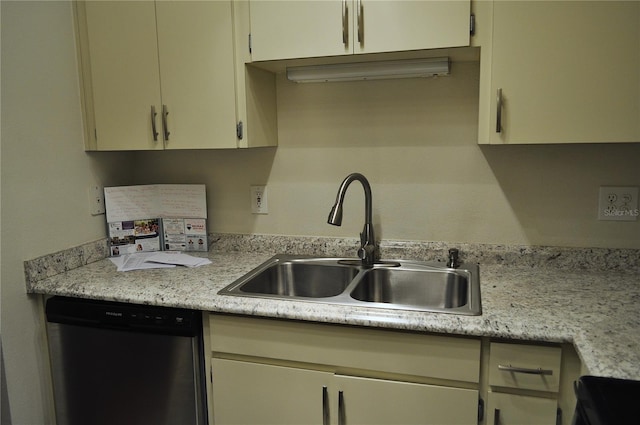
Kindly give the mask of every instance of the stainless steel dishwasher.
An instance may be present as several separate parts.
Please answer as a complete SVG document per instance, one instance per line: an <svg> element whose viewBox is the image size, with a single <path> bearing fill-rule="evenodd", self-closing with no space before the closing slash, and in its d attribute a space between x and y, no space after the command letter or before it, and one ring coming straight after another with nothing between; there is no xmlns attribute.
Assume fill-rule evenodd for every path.
<svg viewBox="0 0 640 425"><path fill-rule="evenodd" d="M52 369L57 425L124 425L203 425L207 424L202 335L202 314L197 311L60 297L52 297L46 302L47 329Z"/></svg>

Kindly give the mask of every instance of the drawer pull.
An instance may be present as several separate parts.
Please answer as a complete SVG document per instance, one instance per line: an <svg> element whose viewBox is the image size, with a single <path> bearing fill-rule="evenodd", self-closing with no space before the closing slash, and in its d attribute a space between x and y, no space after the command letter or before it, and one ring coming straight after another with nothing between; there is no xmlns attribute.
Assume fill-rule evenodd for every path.
<svg viewBox="0 0 640 425"><path fill-rule="evenodd" d="M549 369L535 368L527 368L517 367L510 365L498 365L498 369L502 371L512 372L517 373L531 374L538 375L551 376L553 373L553 371Z"/></svg>
<svg viewBox="0 0 640 425"><path fill-rule="evenodd" d="M328 390L327 386L323 386L322 391L322 407L323 425L329 425L329 399Z"/></svg>
<svg viewBox="0 0 640 425"><path fill-rule="evenodd" d="M364 42L364 28L363 13L363 9L362 0L358 0L357 3L357 37L358 43L363 44Z"/></svg>
<svg viewBox="0 0 640 425"><path fill-rule="evenodd" d="M497 92L497 107L496 128L496 133L501 133L502 131L502 112L503 104L502 89L500 88Z"/></svg>
<svg viewBox="0 0 640 425"><path fill-rule="evenodd" d="M347 0L343 0L342 15L342 40L345 47L349 46L348 45L349 34L349 30L348 15L349 17Z"/></svg>
<svg viewBox="0 0 640 425"><path fill-rule="evenodd" d="M170 132L169 131L168 126L168 122L167 117L169 113L168 109L166 105L162 105L162 117L163 133L164 141L169 141Z"/></svg>
<svg viewBox="0 0 640 425"><path fill-rule="evenodd" d="M338 425L344 425L346 424L345 411L344 399L344 395L343 391L339 391L338 396Z"/></svg>
<svg viewBox="0 0 640 425"><path fill-rule="evenodd" d="M156 119L157 113L154 105L151 105L151 118L152 132L153 140L155 143L158 139L158 137L159 133L157 132L156 123Z"/></svg>

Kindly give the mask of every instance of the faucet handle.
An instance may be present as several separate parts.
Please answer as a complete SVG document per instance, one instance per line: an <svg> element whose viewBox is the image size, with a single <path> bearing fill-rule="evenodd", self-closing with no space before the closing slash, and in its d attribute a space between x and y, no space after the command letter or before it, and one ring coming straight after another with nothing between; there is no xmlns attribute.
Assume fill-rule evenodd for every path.
<svg viewBox="0 0 640 425"><path fill-rule="evenodd" d="M458 262L459 256L459 250L456 248L452 248L448 250L449 257L447 263L447 267L453 268L457 268L459 264Z"/></svg>

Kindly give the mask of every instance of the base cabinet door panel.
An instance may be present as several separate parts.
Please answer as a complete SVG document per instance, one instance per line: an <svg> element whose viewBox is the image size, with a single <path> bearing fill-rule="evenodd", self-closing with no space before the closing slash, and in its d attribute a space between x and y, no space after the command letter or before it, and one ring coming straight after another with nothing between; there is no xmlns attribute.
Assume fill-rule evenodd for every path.
<svg viewBox="0 0 640 425"><path fill-rule="evenodd" d="M446 425L469 425L477 423L478 390L473 390L386 380L337 375L328 372L224 359L214 358L212 362L213 375L213 422L218 425L236 424L255 425L275 424L284 425L322 424L353 425L395 425L399 424Z"/></svg>
<svg viewBox="0 0 640 425"><path fill-rule="evenodd" d="M556 425L557 403L555 399L501 393L489 392L485 423L488 425Z"/></svg>
<svg viewBox="0 0 640 425"><path fill-rule="evenodd" d="M244 425L264 425L268 424L281 425L323 424L323 388L327 387L333 375L331 373L214 358L212 362L213 374L213 412L214 424L221 425L239 424Z"/></svg>
<svg viewBox="0 0 640 425"><path fill-rule="evenodd" d="M374 425L415 424L434 425L477 424L478 391L473 390L394 381L343 376L336 376L336 383L338 391L338 413L341 419L337 424L362 425Z"/></svg>

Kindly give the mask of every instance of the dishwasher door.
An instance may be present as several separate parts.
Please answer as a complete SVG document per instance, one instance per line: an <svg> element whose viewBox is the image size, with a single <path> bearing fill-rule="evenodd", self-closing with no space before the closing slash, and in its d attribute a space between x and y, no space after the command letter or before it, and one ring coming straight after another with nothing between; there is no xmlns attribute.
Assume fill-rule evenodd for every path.
<svg viewBox="0 0 640 425"><path fill-rule="evenodd" d="M53 297L47 304L47 324L51 358L57 421L57 425L112 425L116 424L147 425L204 425L207 423L201 337L201 315L194 311L68 299L56 300L62 307L52 304Z"/></svg>

